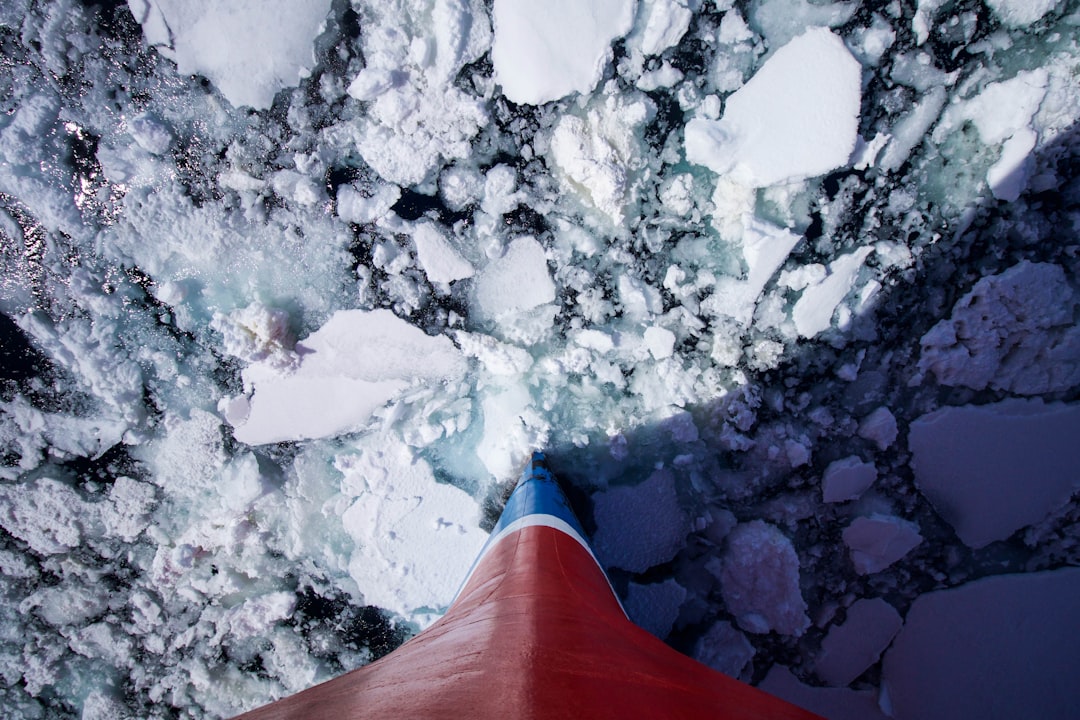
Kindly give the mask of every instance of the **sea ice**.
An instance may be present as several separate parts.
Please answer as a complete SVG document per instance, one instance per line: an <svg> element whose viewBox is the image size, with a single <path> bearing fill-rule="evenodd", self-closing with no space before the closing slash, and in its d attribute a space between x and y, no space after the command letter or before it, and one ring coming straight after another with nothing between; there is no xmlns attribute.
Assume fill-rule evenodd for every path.
<svg viewBox="0 0 1080 720"><path fill-rule="evenodd" d="M921 543L923 539L916 524L898 517L874 513L868 517L858 517L842 532L843 542L849 547L851 559L857 573L861 575L873 574L882 571L901 559Z"/></svg>
<svg viewBox="0 0 1080 720"><path fill-rule="evenodd" d="M687 591L672 577L661 583L641 584L630 582L626 598L623 604L628 616L638 625L660 639L666 639L678 617L680 608L687 596Z"/></svg>
<svg viewBox="0 0 1080 720"><path fill-rule="evenodd" d="M744 634L726 621L716 621L694 646L694 656L698 661L730 676L738 678L755 655L755 650Z"/></svg>
<svg viewBox="0 0 1080 720"><path fill-rule="evenodd" d="M987 4L1004 24L1010 27L1019 28L1036 22L1059 6L1062 0L987 0Z"/></svg>
<svg viewBox="0 0 1080 720"><path fill-rule="evenodd" d="M342 473L341 486L343 495L352 499L341 517L345 529L356 543L349 562L349 573L364 595L364 602L410 617L425 625L434 620L453 598L454 593L486 540L486 535L478 526L477 503L465 492L451 485L437 482L427 461L413 456L412 450L399 443L379 442L381 450L362 448L359 453L344 452L335 458L335 467Z"/></svg>
<svg viewBox="0 0 1080 720"><path fill-rule="evenodd" d="M922 371L930 370L941 384L954 386L959 385L978 390L988 387L1025 395L1064 391L1080 384L1080 327L1074 318L1080 299L1069 283L1061 266L1047 263L1033 263L1025 260L999 274L984 276L956 303L949 318L941 321L923 336L919 366Z"/></svg>
<svg viewBox="0 0 1080 720"><path fill-rule="evenodd" d="M738 625L749 633L762 634L774 631L783 635L801 636L809 626L810 622L806 612L807 607L799 587L799 560L791 542L779 529L760 520L738 525L728 537L719 578L726 608L736 617Z"/></svg>
<svg viewBox="0 0 1080 720"><path fill-rule="evenodd" d="M823 502L842 502L856 499L871 486L877 478L877 471L873 463L862 462L857 456L851 456L831 462L825 470L822 479Z"/></svg>
<svg viewBox="0 0 1080 720"><path fill-rule="evenodd" d="M832 627L822 642L822 650L815 663L814 673L829 685L836 687L847 686L878 660L881 654L888 646L903 624L899 614L892 605L880 598L863 599L858 600L847 609L846 619L843 624Z"/></svg>
<svg viewBox="0 0 1080 720"><path fill-rule="evenodd" d="M244 0L223 4L209 0L129 0L128 4L135 18L142 26L147 42L176 63L179 75L201 74L210 79L234 106L249 106L259 110L270 108L277 90L294 86L309 75L315 64L313 41L324 29L332 1L318 0L298 4L284 0Z"/></svg>
<svg viewBox="0 0 1080 720"><path fill-rule="evenodd" d="M448 337L432 337L386 310L366 311L354 310L335 313L320 329L295 345L301 360L294 371L284 374L275 367L260 363L253 364L244 370L245 385L251 388L250 398L239 398L228 405L225 414L238 440L253 445L306 438L331 437L360 429L375 411L407 388L418 385L442 383L460 378L465 372L465 361Z"/></svg>
<svg viewBox="0 0 1080 720"><path fill-rule="evenodd" d="M728 99L720 121L696 118L687 123L685 139L687 161L707 167L720 175L731 175L747 185L760 187L821 175L844 165L855 149L861 96L861 68L838 36L823 28L815 28L806 32L779 49L744 86Z"/></svg>
<svg viewBox="0 0 1080 720"><path fill-rule="evenodd" d="M633 24L636 3L632 0L559 0L540 4L525 0L495 0L493 9L494 37L492 56L496 79L508 99L516 103L538 105L562 98L571 93L588 93L595 87L611 54L610 43L629 32Z"/></svg>
<svg viewBox="0 0 1080 720"><path fill-rule="evenodd" d="M831 327L834 314L842 301L852 289L864 261L873 250L868 247L864 247L835 259L829 266L829 272L827 276L806 288L795 304L792 311L792 319L800 336L804 338L812 338Z"/></svg>
<svg viewBox="0 0 1080 720"><path fill-rule="evenodd" d="M428 279L433 283L446 283L470 277L475 273L472 266L449 241L436 225L427 221L417 224L413 231L413 240L416 246L418 259Z"/></svg>
<svg viewBox="0 0 1080 720"><path fill-rule="evenodd" d="M976 548L1007 538L1019 529L1038 522L1063 505L1080 486L1080 450L1075 439L1080 436L1080 405L1046 404L1040 399L1010 399L990 405L943 408L911 422L908 438L916 484L966 545Z"/></svg>
<svg viewBox="0 0 1080 720"><path fill-rule="evenodd" d="M860 421L857 432L860 437L871 441L881 450L887 450L895 441L899 433L896 418L887 407L879 407L872 411Z"/></svg>
<svg viewBox="0 0 1080 720"><path fill-rule="evenodd" d="M781 665L774 665L760 685L759 688L831 720L887 720L888 716L881 711L876 693L871 691L856 691L845 688L824 688L805 685L794 676L789 669Z"/></svg>
<svg viewBox="0 0 1080 720"><path fill-rule="evenodd" d="M656 565L669 561L683 547L689 530L689 519L679 504L675 488L675 477L669 470L656 470L645 481L635 486L620 486L593 495L595 520L597 528L592 540L595 551L602 564L634 572L643 572Z"/></svg>
<svg viewBox="0 0 1080 720"><path fill-rule="evenodd" d="M1080 612L1080 568L1064 568L1056 571L987 577L953 589L923 594L914 601L905 618L905 624L884 659L882 685L896 720L940 720L964 717L1038 718L1049 720L1064 720L1076 717L1076 670L1080 665Z"/></svg>
<svg viewBox="0 0 1080 720"><path fill-rule="evenodd" d="M510 242L502 256L493 260L480 271L473 282L472 309L478 318L495 321L504 333L527 340L545 332L550 326L543 309L555 299L555 285L552 281L543 247L533 237L523 236Z"/></svg>

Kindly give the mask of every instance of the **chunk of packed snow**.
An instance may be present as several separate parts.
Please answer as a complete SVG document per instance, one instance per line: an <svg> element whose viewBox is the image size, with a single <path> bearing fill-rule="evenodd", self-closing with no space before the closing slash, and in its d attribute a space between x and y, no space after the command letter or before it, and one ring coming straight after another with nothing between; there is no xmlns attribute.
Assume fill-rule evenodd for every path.
<svg viewBox="0 0 1080 720"><path fill-rule="evenodd" d="M469 495L454 486L437 482L429 465L401 443L382 444L381 450L364 449L361 453L342 453L335 458L334 465L342 474L342 493L352 499L341 518L347 532L356 544L349 561L349 573L364 594L364 602L410 617L422 626L433 620L451 602L454 593L486 539L486 535L478 526L478 506Z"/></svg>
<svg viewBox="0 0 1080 720"><path fill-rule="evenodd" d="M15 485L0 485L0 524L8 533L28 544L33 551L42 555L52 555L69 551L80 545L82 537L82 523L91 520L85 504L72 487L54 479L42 477L32 482Z"/></svg>
<svg viewBox="0 0 1080 720"><path fill-rule="evenodd" d="M434 283L446 283L470 277L475 273L473 267L450 242L434 223L424 222L414 227L413 240L416 246L418 259L428 279Z"/></svg>
<svg viewBox="0 0 1080 720"><path fill-rule="evenodd" d="M643 150L639 130L655 112L652 105L646 98L612 95L592 104L583 117L572 114L561 115L552 134L550 146L551 158L564 188L574 193L588 206L592 206L609 218L612 224L621 229L626 216L626 206L631 198L636 173Z"/></svg>
<svg viewBox="0 0 1080 720"><path fill-rule="evenodd" d="M1050 720L1065 720L1076 716L1076 670L1080 665L1080 612L1080 568L1065 568L1049 572L991 576L956 588L923 594L914 601L906 616L905 624L884 659L882 685L891 702L892 717L898 720L940 720L962 717L1040 718Z"/></svg>
<svg viewBox="0 0 1080 720"><path fill-rule="evenodd" d="M654 326L650 326L644 330L644 337L645 343L654 359L660 360L669 357L673 354L674 344L676 339L675 334L665 328Z"/></svg>
<svg viewBox="0 0 1080 720"><path fill-rule="evenodd" d="M678 44L689 27L693 14L685 0L645 0L639 12L644 21L639 34L636 30L634 35L639 35L641 50L646 55L657 55Z"/></svg>
<svg viewBox="0 0 1080 720"><path fill-rule="evenodd" d="M375 222L387 214L400 197L401 191L397 185L386 183L379 183L370 194L361 193L354 185L343 185L338 189L336 204L338 216L343 220L350 223L363 224Z"/></svg>
<svg viewBox="0 0 1080 720"><path fill-rule="evenodd" d="M674 476L669 470L657 470L645 481L635 486L620 486L593 495L595 518L597 529L592 539L597 556L605 566L619 568L633 572L643 572L656 565L669 561L683 546L689 529L689 520L679 503L676 493Z"/></svg>
<svg viewBox="0 0 1080 720"><path fill-rule="evenodd" d="M855 147L861 98L861 68L838 36L823 28L815 28L806 32L778 50L745 85L728 99L721 120L693 119L686 126L685 136L687 161L705 166L722 175L731 174L749 186L760 187L823 174L845 164Z"/></svg>
<svg viewBox="0 0 1080 720"><path fill-rule="evenodd" d="M299 361L293 350L295 341L289 328L289 317L287 311L267 307L261 303L256 302L244 308L238 309L226 315L217 312L210 325L223 335L224 352L247 363L264 362L273 367L284 369L292 367Z"/></svg>
<svg viewBox="0 0 1080 720"><path fill-rule="evenodd" d="M446 382L461 377L466 370L464 360L449 338L429 336L386 310L366 311L338 311L317 331L295 346L300 360L294 372L283 374L274 367L256 363L243 370L245 385L253 388L250 400L232 404L225 414L237 439L248 444L261 444L309 438L330 437L357 430L367 422L374 411L411 386Z"/></svg>
<svg viewBox="0 0 1080 720"><path fill-rule="evenodd" d="M829 685L840 687L847 686L872 665L876 662L900 629L903 623L899 614L892 605L880 598L862 598L848 608L845 623L832 627L822 642L822 650L816 661L814 669L816 675Z"/></svg>
<svg viewBox="0 0 1080 720"><path fill-rule="evenodd" d="M156 155L160 155L168 151L173 141L173 136L167 124L152 113L145 112L137 115L128 122L129 133L139 146L148 152Z"/></svg>
<svg viewBox="0 0 1080 720"><path fill-rule="evenodd" d="M629 618L636 624L660 639L667 638L679 614L680 608L687 596L687 591L672 577L663 582L644 585L630 582L624 607Z"/></svg>
<svg viewBox="0 0 1080 720"><path fill-rule="evenodd" d="M829 266L829 273L824 279L806 288L796 302L792 311L792 318L800 337L811 338L831 327L834 313L842 301L852 289L860 269L867 256L872 252L872 248L864 247L835 259Z"/></svg>
<svg viewBox="0 0 1080 720"><path fill-rule="evenodd" d="M866 463L856 456L851 456L831 462L827 467L822 478L823 502L842 502L856 499L861 496L863 492L870 488L877 478L877 470L873 463Z"/></svg>
<svg viewBox="0 0 1080 720"><path fill-rule="evenodd" d="M720 278L716 284L714 294L703 303L711 312L733 318L741 325L749 326L756 304L768 283L802 237L786 229L750 216L742 218L743 231L741 240L743 257L747 269L745 279Z"/></svg>
<svg viewBox="0 0 1080 720"><path fill-rule="evenodd" d="M781 665L774 665L758 688L808 710L830 720L887 720L887 716L880 709L876 692L870 691L856 691L843 688L826 688L809 686L802 683L793 675L789 669Z"/></svg>
<svg viewBox="0 0 1080 720"><path fill-rule="evenodd" d="M857 573L861 575L873 574L882 571L901 559L923 541L917 524L897 517L874 513L868 517L857 517L842 533L843 541L849 548L852 561Z"/></svg>
<svg viewBox="0 0 1080 720"><path fill-rule="evenodd" d="M476 446L476 454L495 480L503 480L511 477L523 464L533 449L544 446L548 424L536 413L528 387L521 382L489 387L481 403L483 418L483 433Z"/></svg>
<svg viewBox="0 0 1080 720"><path fill-rule="evenodd" d="M1017 28L1026 26L1036 22L1059 6L1062 0L987 0L987 4L1002 23L1007 26Z"/></svg>
<svg viewBox="0 0 1080 720"><path fill-rule="evenodd" d="M128 5L142 28L148 42L176 63L180 75L200 74L208 78L235 107L246 105L260 110L269 108L278 90L296 85L310 74L315 65L313 42L323 31L331 4L330 0L296 3L285 0L245 0L224 4L209 0L129 0Z"/></svg>
<svg viewBox="0 0 1080 720"><path fill-rule="evenodd" d="M494 319L532 309L555 299L555 287L549 272L543 247L531 236L518 237L510 243L502 256L494 260L481 270L474 283L474 310L481 318Z"/></svg>
<svg viewBox="0 0 1080 720"><path fill-rule="evenodd" d="M611 54L610 43L631 30L636 3L632 0L560 0L544 3L535 3L528 0L495 0L493 8L494 36L492 55L496 81L501 85L505 96L515 103L538 105L561 98L571 93L588 93L595 87Z"/></svg>
<svg viewBox="0 0 1080 720"><path fill-rule="evenodd" d="M779 529L760 520L738 525L729 535L719 577L724 602L742 629L757 635L774 631L783 635L801 636L809 626L810 622L806 612L807 607L799 588L799 560L791 542Z"/></svg>
<svg viewBox="0 0 1080 720"><path fill-rule="evenodd" d="M717 621L699 639L695 645L693 655L696 660L718 671L737 678L755 656L755 649L743 633L726 621Z"/></svg>
<svg viewBox="0 0 1080 720"><path fill-rule="evenodd" d="M887 407L878 407L860 421L857 432L860 437L872 441L881 451L889 448L895 441L898 435L898 427L895 417Z"/></svg>
<svg viewBox="0 0 1080 720"><path fill-rule="evenodd" d="M1080 448L1075 441L1080 435L1080 405L1044 404L1042 400L1010 399L990 405L945 408L921 417L910 424L909 439L916 485L968 546L976 548L1007 538L1019 529L1038 522L1063 505L1080 486Z"/></svg>
<svg viewBox="0 0 1080 720"><path fill-rule="evenodd" d="M1080 326L1073 320L1080 301L1060 266L1047 263L1033 263L1025 260L999 274L982 277L955 305L949 319L940 321L921 340L920 370L931 370L939 382L946 385L961 385L978 390L988 387L1026 395L1063 391L1080 384Z"/></svg>

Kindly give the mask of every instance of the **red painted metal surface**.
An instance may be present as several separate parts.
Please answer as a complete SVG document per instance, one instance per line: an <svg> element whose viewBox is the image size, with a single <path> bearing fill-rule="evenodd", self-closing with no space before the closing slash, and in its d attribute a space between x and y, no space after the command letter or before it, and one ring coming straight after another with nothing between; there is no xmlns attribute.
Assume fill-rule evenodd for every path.
<svg viewBox="0 0 1080 720"><path fill-rule="evenodd" d="M707 718L719 720L808 719L815 715L726 676L682 655L627 620L605 577L588 550L572 536L552 527L535 524L510 534L487 551L447 614L431 627L384 658L338 678L241 716L247 720L298 718L340 720L355 718L526 718L540 720L561 718Z"/></svg>

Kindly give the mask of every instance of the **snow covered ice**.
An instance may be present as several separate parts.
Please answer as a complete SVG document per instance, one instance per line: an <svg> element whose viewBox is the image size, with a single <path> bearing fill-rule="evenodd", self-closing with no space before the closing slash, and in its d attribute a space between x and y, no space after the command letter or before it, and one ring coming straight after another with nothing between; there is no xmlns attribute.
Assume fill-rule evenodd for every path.
<svg viewBox="0 0 1080 720"><path fill-rule="evenodd" d="M1080 565L1080 458L1075 449L1080 401L1080 130L1078 0L920 0L914 1L708 0L231 2L19 0L0 5L0 439L0 703L6 718L227 717L378 658L439 616L470 566L510 482L532 449L545 448L633 619L684 652L832 718L915 718L988 714L1066 718L1080 702L1075 686L1075 566Z"/></svg>

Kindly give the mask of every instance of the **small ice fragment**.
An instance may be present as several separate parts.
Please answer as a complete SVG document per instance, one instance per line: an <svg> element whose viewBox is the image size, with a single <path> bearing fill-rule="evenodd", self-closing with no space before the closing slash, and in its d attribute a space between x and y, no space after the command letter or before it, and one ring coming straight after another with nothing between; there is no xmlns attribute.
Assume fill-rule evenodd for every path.
<svg viewBox="0 0 1080 720"><path fill-rule="evenodd" d="M824 502L842 502L856 499L872 485L877 477L877 471L873 463L864 463L856 456L850 456L833 462L826 468L822 480L823 498Z"/></svg>
<svg viewBox="0 0 1080 720"><path fill-rule="evenodd" d="M872 441L880 450L884 450L891 446L898 434L898 427L895 417L887 407L879 407L870 413L860 421L858 428L858 435L863 438Z"/></svg>
<svg viewBox="0 0 1080 720"><path fill-rule="evenodd" d="M1061 0L985 0L987 4L1004 25L1015 28L1021 28L1033 24L1055 9L1060 4Z"/></svg>
<svg viewBox="0 0 1080 720"><path fill-rule="evenodd" d="M657 360L665 359L672 356L676 337L670 330L657 326L651 326L644 331L644 338L646 345L653 357Z"/></svg>
<svg viewBox="0 0 1080 720"><path fill-rule="evenodd" d="M472 265L458 252L435 224L430 222L421 222L414 228L413 239L416 246L418 259L428 279L434 283L446 283L470 277L475 273Z"/></svg>
<svg viewBox="0 0 1080 720"><path fill-rule="evenodd" d="M855 569L858 574L863 575L880 572L902 558L921 543L923 539L916 524L898 517L876 514L866 517L856 518L842 533L844 543L848 546Z"/></svg>
<svg viewBox="0 0 1080 720"><path fill-rule="evenodd" d="M665 639L671 631L674 624L678 617L680 608L687 595L687 591L673 577L662 582L644 585L633 582L629 584L627 596L624 605L627 614L636 624L660 639Z"/></svg>
<svg viewBox="0 0 1080 720"><path fill-rule="evenodd" d="M695 643L693 656L700 662L731 677L738 677L755 655L755 649L743 633L726 621L718 621Z"/></svg>
<svg viewBox="0 0 1080 720"><path fill-rule="evenodd" d="M552 302L555 298L555 287L550 275L543 247L532 237L524 236L511 241L503 256L493 261L480 272L474 284L474 300L476 313L485 318L497 319L501 316L531 309L543 304Z"/></svg>
<svg viewBox="0 0 1080 720"><path fill-rule="evenodd" d="M678 44L689 27L693 14L684 0L647 0L644 4L646 13L644 26L640 34L642 52L646 55L657 55Z"/></svg>
<svg viewBox="0 0 1080 720"><path fill-rule="evenodd" d="M337 212L339 217L346 222L361 224L365 224L377 221L388 213L400 197L401 191L397 185L386 183L379 183L371 194L363 194L355 187L351 185L343 185L338 189L337 198Z"/></svg>
<svg viewBox="0 0 1080 720"><path fill-rule="evenodd" d="M151 154L160 155L168 151L173 141L173 136L168 126L160 118L149 112L139 114L130 120L128 124L129 133L139 146Z"/></svg>
<svg viewBox="0 0 1080 720"><path fill-rule="evenodd" d="M799 561L791 542L779 529L760 520L738 525L728 536L728 543L719 577L722 587L722 595L728 610L735 616L740 627L749 632L759 634L775 631L783 635L801 636L809 626L810 622L806 612L807 607L799 589Z"/></svg>
<svg viewBox="0 0 1080 720"><path fill-rule="evenodd" d="M364 68L350 84L347 91L350 96L361 101L368 101L373 100L395 86L395 77L392 71L381 68Z"/></svg>
<svg viewBox="0 0 1080 720"><path fill-rule="evenodd" d="M792 318L801 337L812 338L831 327L833 315L843 299L852 289L859 271L867 256L872 252L872 248L864 247L835 259L829 266L829 274L823 280L805 289L792 310Z"/></svg>
<svg viewBox="0 0 1080 720"><path fill-rule="evenodd" d="M899 613L887 602L880 598L862 598L848 607L846 621L841 625L833 626L822 643L822 651L816 662L814 670L818 677L830 685L838 687L847 686L879 659L880 655L888 646L903 624Z"/></svg>

